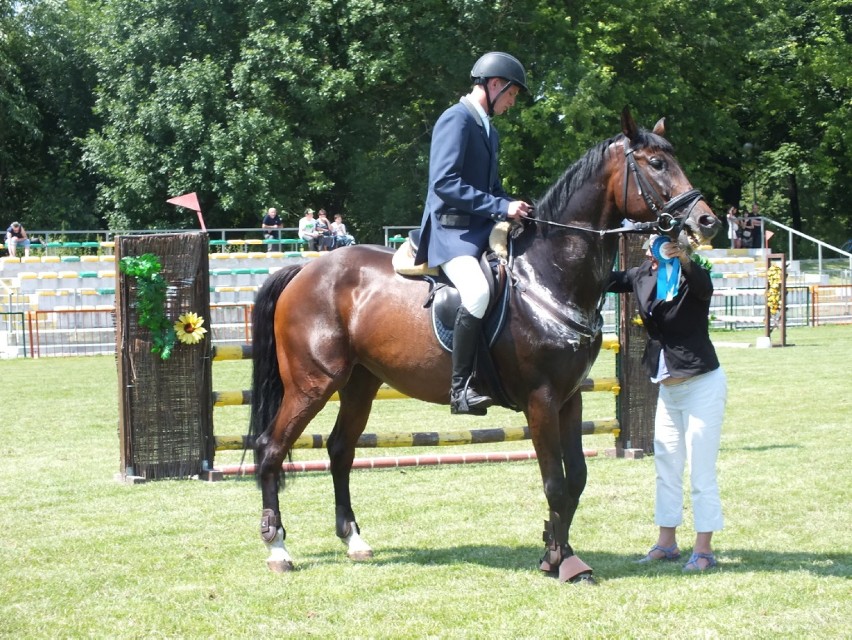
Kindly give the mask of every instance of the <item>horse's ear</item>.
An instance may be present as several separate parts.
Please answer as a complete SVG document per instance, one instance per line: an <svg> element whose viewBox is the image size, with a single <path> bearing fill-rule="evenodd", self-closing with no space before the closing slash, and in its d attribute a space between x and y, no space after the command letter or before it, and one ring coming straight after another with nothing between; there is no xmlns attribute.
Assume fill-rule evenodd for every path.
<svg viewBox="0 0 852 640"><path fill-rule="evenodd" d="M658 120L653 129L653 133L665 138L665 118L663 117Z"/></svg>
<svg viewBox="0 0 852 640"><path fill-rule="evenodd" d="M623 133L631 142L635 140L638 134L638 128L631 114L628 106L625 106L622 111L621 116L621 124Z"/></svg>

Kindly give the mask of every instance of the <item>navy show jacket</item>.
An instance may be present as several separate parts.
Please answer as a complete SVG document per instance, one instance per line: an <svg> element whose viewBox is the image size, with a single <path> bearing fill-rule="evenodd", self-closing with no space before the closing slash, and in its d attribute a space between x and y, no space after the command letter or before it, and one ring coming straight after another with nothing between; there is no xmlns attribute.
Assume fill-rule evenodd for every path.
<svg viewBox="0 0 852 640"><path fill-rule="evenodd" d="M452 258L464 255L479 256L487 249L489 235L495 222L506 219L511 199L502 188L498 172L499 135L492 123L488 135L478 113L465 97L460 102L447 109L437 121L433 130L430 154L429 187L421 223L421 238L415 261L416 265L427 261L431 268L442 264Z"/></svg>

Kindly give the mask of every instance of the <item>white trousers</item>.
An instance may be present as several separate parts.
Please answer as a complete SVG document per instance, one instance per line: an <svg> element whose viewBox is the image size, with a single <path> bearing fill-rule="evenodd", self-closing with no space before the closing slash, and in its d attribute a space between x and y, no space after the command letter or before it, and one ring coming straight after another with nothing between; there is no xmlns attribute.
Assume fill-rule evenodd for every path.
<svg viewBox="0 0 852 640"><path fill-rule="evenodd" d="M489 300L489 285L481 268L478 259L472 256L458 256L440 265L443 270L459 292L462 306L472 315L480 319L484 317Z"/></svg>
<svg viewBox="0 0 852 640"><path fill-rule="evenodd" d="M701 533L722 530L723 519L716 473L716 467L727 393L727 379L720 366L714 371L697 376L677 385L660 385L655 421L654 453L656 472L656 491L655 524L664 527L678 527L683 521L683 475L685 463L689 462L692 507L695 531Z"/></svg>

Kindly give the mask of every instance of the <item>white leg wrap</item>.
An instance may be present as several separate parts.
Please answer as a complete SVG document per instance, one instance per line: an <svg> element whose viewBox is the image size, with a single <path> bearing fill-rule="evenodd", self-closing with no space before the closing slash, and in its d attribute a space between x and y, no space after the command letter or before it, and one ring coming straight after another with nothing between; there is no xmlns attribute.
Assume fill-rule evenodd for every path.
<svg viewBox="0 0 852 640"><path fill-rule="evenodd" d="M350 535L342 539L343 543L347 545L347 555L351 557L354 556L359 556L363 557L368 556L372 556L373 552L371 548L355 530L355 526L352 526Z"/></svg>
<svg viewBox="0 0 852 640"><path fill-rule="evenodd" d="M283 537L283 528L278 527L275 539L270 543L265 543L269 552L269 556L266 562L284 561L282 562L292 563L292 558L286 548Z"/></svg>

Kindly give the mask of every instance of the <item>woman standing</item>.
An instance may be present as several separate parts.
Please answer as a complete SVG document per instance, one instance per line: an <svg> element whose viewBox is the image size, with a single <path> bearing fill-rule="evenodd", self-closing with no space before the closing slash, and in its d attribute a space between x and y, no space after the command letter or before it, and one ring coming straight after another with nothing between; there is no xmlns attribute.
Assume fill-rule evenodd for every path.
<svg viewBox="0 0 852 640"><path fill-rule="evenodd" d="M728 225L728 238L731 244L731 249L740 249L742 244L740 237L741 235L740 220L737 215L738 210L735 205L731 205L728 210L727 216L726 217Z"/></svg>
<svg viewBox="0 0 852 640"><path fill-rule="evenodd" d="M675 534L683 519L683 476L685 465L689 463L693 516L696 535L693 552L684 567L684 571L700 571L717 566L711 544L713 533L723 528L723 517L716 475L716 467L727 392L726 378L709 337L708 326L709 305L713 287L709 272L682 252L676 244L661 236L652 236L646 244L647 260L639 266L612 274L608 291L622 293L633 292L648 339L643 357L643 365L651 380L660 384L655 422L654 457L657 476L656 489L655 523L659 526L658 540L639 562L644 563L680 559L680 554Z"/></svg>

